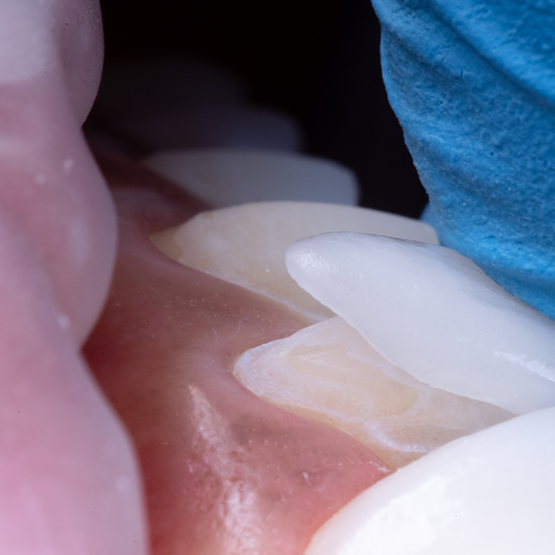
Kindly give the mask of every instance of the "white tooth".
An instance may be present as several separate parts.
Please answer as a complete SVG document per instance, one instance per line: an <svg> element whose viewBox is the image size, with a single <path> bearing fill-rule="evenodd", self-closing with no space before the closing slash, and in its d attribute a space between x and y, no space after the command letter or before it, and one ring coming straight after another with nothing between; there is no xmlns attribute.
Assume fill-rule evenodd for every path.
<svg viewBox="0 0 555 555"><path fill-rule="evenodd" d="M453 439L469 434L506 420L514 415L494 406L432 388L392 365L382 357L351 326L337 316L304 329L290 337L261 346L246 352L235 363L233 372L244 385L257 395L292 412L323 421L351 435L369 447L394 469L403 466Z"/></svg>
<svg viewBox="0 0 555 555"><path fill-rule="evenodd" d="M287 268L298 284L356 328L383 356L421 381L453 393L490 403L518 414L555 405L555 323L504 291L469 260L455 252L442 247L361 234L345 233L314 237L292 245L287 252Z"/></svg>
<svg viewBox="0 0 555 555"><path fill-rule="evenodd" d="M160 152L144 161L148 167L176 183L214 207L230 206L247 202L285 200L314 201L353 205L357 204L358 188L356 178L350 170L334 162L298 154L236 149L201 149L197 150Z"/></svg>
<svg viewBox="0 0 555 555"><path fill-rule="evenodd" d="M304 555L494 555L551 554L555 543L555 483L551 463L555 457L555 442L545 438L552 438L555 427L555 409L551 408L520 417L450 443L386 478L357 497L332 518L316 534Z"/></svg>
<svg viewBox="0 0 555 555"><path fill-rule="evenodd" d="M176 229L153 235L151 239L162 251L180 262L280 301L314 320L331 317L333 313L300 288L288 274L285 264L285 253L288 246L294 241L324 232L350 230L412 238L424 241L437 242L435 231L429 226L411 219L362 208L315 203L288 202L250 204L202 213Z"/></svg>
<svg viewBox="0 0 555 555"><path fill-rule="evenodd" d="M153 150L217 147L248 148L296 151L302 147L302 132L294 118L278 110L246 104L247 91L239 76L223 68L198 61L175 58L154 57L147 60L107 64L94 110L106 121L110 121L112 128L145 148Z"/></svg>

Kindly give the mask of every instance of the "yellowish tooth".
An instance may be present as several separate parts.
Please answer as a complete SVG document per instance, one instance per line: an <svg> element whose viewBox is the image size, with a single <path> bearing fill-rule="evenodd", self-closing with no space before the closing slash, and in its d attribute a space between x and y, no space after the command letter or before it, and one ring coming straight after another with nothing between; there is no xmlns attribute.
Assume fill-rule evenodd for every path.
<svg viewBox="0 0 555 555"><path fill-rule="evenodd" d="M513 414L497 407L439 390L417 380L379 355L362 337L357 331L340 318L336 317L306 328L291 337L264 345L246 352L236 362L233 372L243 384L257 395L287 410L328 423L349 434L368 446L386 462L394 467L401 467L444 444L454 439L477 431L511 418Z"/></svg>
<svg viewBox="0 0 555 555"><path fill-rule="evenodd" d="M158 248L177 261L277 300L302 313L315 322L333 316L333 312L321 304L297 285L287 272L284 253L290 244L301 239L332 231L354 231L416 240L429 243L438 243L435 231L428 225L413 219L362 208L321 203L293 202L284 201L249 204L202 213L181 226L154 235L150 238Z"/></svg>

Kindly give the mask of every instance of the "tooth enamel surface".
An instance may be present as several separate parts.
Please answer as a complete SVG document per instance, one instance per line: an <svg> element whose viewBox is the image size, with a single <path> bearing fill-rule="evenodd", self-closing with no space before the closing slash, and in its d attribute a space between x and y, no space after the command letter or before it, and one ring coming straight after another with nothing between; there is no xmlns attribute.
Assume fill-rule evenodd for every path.
<svg viewBox="0 0 555 555"><path fill-rule="evenodd" d="M179 227L150 236L158 248L177 261L280 301L316 321L332 316L333 312L321 304L300 288L288 274L285 264L285 251L290 244L300 239L331 231L358 231L414 239L427 242L438 242L433 229L427 225L412 219L367 209L318 203L287 202L249 204L201 213Z"/></svg>
<svg viewBox="0 0 555 555"><path fill-rule="evenodd" d="M211 206L219 207L235 205L255 200L260 201L290 200L323 202L352 205L357 204L358 186L354 174L347 168L331 161L297 154L226 148L201 150L160 152L144 161L148 167L181 186Z"/></svg>
<svg viewBox="0 0 555 555"><path fill-rule="evenodd" d="M421 381L453 393L490 403L518 414L555 405L555 323L504 291L468 259L451 250L437 246L361 234L343 233L313 237L292 245L287 252L287 268L298 284L356 328L383 356Z"/></svg>
<svg viewBox="0 0 555 555"><path fill-rule="evenodd" d="M305 555L520 555L524 553L551 554L555 540L555 502L555 483L552 465L545 463L555 458L555 442L545 440L552 436L555 425L555 409L551 408L520 417L450 443L383 480L357 497L324 525L314 537Z"/></svg>
<svg viewBox="0 0 555 555"><path fill-rule="evenodd" d="M438 390L418 381L380 356L362 337L357 331L337 316L304 329L291 336L247 351L235 363L233 373L244 385L259 396L287 410L328 423L358 439L394 468L403 466L453 439L466 435L506 420L514 415L496 407Z"/></svg>

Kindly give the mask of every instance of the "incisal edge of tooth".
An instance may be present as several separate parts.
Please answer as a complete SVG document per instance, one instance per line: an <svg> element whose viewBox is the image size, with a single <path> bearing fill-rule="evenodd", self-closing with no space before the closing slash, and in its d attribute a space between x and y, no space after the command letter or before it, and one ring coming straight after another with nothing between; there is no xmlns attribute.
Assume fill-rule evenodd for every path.
<svg viewBox="0 0 555 555"><path fill-rule="evenodd" d="M155 245L173 259L279 301L300 312L315 321L334 316L333 312L321 304L298 286L288 273L285 264L285 251L290 244L304 238L331 231L353 231L378 234L437 243L437 237L433 228L416 220L368 209L319 203L293 202L269 202L249 204L201 213L181 226L153 235L151 239Z"/></svg>
<svg viewBox="0 0 555 555"><path fill-rule="evenodd" d="M178 150L159 152L145 160L145 164L152 170L173 181L210 205L218 208L253 201L282 201L287 200L324 202L351 205L356 205L358 197L358 185L354 173L344 166L329 160L293 153L235 148L210 148L206 149Z"/></svg>
<svg viewBox="0 0 555 555"><path fill-rule="evenodd" d="M509 411L520 414L555 405L555 323L505 291L484 274L472 261L453 251L434 245L352 233L334 233L307 239L292 245L287 251L287 268L298 284L356 328L385 358L425 383L456 394L494 404Z"/></svg>
<svg viewBox="0 0 555 555"><path fill-rule="evenodd" d="M500 408L439 390L422 383L384 359L350 326L343 319L336 317L305 328L292 336L263 345L246 352L235 363L233 373L246 387L259 396L287 410L325 422L353 436L371 449L393 468L403 466L453 439L475 432L515 416Z"/></svg>
<svg viewBox="0 0 555 555"><path fill-rule="evenodd" d="M450 443L384 479L358 496L328 521L315 535L305 555L518 555L525 553L552 554L555 543L555 482L551 462L555 457L555 442L545 440L552 437L555 426L555 407L519 417Z"/></svg>

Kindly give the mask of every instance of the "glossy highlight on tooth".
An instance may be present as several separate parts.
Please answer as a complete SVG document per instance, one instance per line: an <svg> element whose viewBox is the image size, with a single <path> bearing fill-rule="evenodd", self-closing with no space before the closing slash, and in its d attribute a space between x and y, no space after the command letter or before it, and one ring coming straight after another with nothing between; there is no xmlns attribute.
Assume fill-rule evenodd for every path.
<svg viewBox="0 0 555 555"><path fill-rule="evenodd" d="M325 524L314 537L305 555L443 555L490 555L495 554L512 555L550 553L555 541L555 530L552 525L555 515L555 486L551 462L555 454L555 443L545 439L551 437L555 424L555 407L522 416L453 442L400 470L357 497Z"/></svg>
<svg viewBox="0 0 555 555"><path fill-rule="evenodd" d="M468 259L444 247L361 234L337 233L310 238L292 245L287 252L287 269L299 285L357 329L380 354L421 381L454 394L493 404L517 415L555 405L555 323L499 287Z"/></svg>

